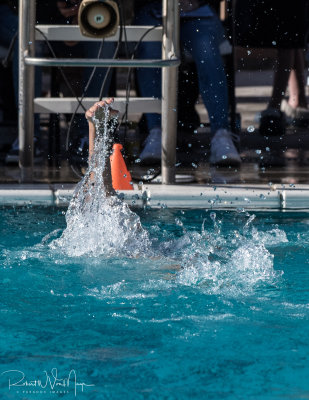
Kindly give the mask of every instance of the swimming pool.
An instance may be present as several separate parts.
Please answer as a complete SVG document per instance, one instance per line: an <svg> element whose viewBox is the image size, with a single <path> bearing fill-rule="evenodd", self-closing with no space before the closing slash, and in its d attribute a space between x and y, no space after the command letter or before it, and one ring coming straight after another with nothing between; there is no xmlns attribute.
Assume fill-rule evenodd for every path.
<svg viewBox="0 0 309 400"><path fill-rule="evenodd" d="M307 398L309 391L309 348L309 273L308 269L309 249L308 213L206 211L198 210L145 209L138 212L149 239L142 251L134 253L134 243L130 243L132 252L110 252L106 255L69 255L53 244L65 227L64 208L39 206L1 206L1 352L0 393L2 399L53 399L57 398L114 399L262 399Z"/></svg>

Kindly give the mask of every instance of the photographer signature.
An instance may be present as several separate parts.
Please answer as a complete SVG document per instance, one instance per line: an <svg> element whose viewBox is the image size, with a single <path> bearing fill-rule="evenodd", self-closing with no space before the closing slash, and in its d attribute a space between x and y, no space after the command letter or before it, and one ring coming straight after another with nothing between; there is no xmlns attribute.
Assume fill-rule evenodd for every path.
<svg viewBox="0 0 309 400"><path fill-rule="evenodd" d="M44 389L49 388L52 390L60 388L68 388L73 387L75 395L76 397L78 388L80 388L83 393L85 387L90 387L95 385L77 381L77 376L76 371L72 369L69 373L67 377L63 378L58 378L58 373L57 368L53 368L50 375L45 369L43 372L45 375L42 379L26 380L24 371L16 370L8 370L1 373L1 375L5 375L9 376L8 381L8 386L10 391L12 387L34 387ZM13 375L13 378L10 377Z"/></svg>

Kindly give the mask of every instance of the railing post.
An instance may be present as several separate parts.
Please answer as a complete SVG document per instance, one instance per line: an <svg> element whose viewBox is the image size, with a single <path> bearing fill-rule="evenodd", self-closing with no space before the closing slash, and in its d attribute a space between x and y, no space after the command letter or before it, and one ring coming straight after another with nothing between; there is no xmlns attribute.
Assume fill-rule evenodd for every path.
<svg viewBox="0 0 309 400"><path fill-rule="evenodd" d="M26 65L24 58L27 56L35 56L35 28L36 12L35 8L36 4L35 0L20 0L19 3L19 88L18 126L19 130L19 163L21 171L21 183L32 182L33 178L33 142L34 120L34 105L33 101L34 97L34 66Z"/></svg>
<svg viewBox="0 0 309 400"><path fill-rule="evenodd" d="M175 183L176 144L177 134L177 96L178 74L178 67L164 67L162 70L162 154L161 171L163 184L171 184ZM163 26L162 59L170 59L172 56L179 57L179 13L178 0L163 0Z"/></svg>

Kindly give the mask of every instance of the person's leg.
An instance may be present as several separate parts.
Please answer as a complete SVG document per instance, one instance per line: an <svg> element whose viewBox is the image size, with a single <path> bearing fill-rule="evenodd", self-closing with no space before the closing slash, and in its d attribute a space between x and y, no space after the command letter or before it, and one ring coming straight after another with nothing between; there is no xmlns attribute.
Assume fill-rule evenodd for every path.
<svg viewBox="0 0 309 400"><path fill-rule="evenodd" d="M287 120L286 116L291 113L291 108L284 98L286 91L288 82L294 63L294 49L284 49L282 48L277 50L277 58L274 65L274 74L272 94L269 100L267 108L260 113L260 123L259 130L260 134L267 137L270 136L281 136L285 134Z"/></svg>
<svg viewBox="0 0 309 400"><path fill-rule="evenodd" d="M222 42L224 34L222 26L218 18L214 15L213 17L197 19L188 19L183 22L181 28L181 40L187 51L191 52L197 67L200 91L209 116L211 126L211 130L214 135L211 141L211 148L210 163L217 166L237 166L242 162L233 141L232 134L229 129L228 106L228 96L227 83L221 55L219 49L220 42Z"/></svg>
<svg viewBox="0 0 309 400"><path fill-rule="evenodd" d="M275 65L274 71L274 75L273 88L271 97L269 101L268 108L280 110L281 102L284 98L290 73L293 67L294 63L294 49L278 49L277 59Z"/></svg>
<svg viewBox="0 0 309 400"><path fill-rule="evenodd" d="M299 88L296 76L296 72L293 68L290 73L288 82L289 96L288 104L293 108L294 108L298 107L299 103Z"/></svg>
<svg viewBox="0 0 309 400"><path fill-rule="evenodd" d="M197 19L189 19L184 21L181 26L181 40L184 46L192 55L197 67L200 91L203 101L208 112L212 131L214 133L221 128L229 129L228 110L228 98L227 83L221 55L219 49L219 45L223 37L223 32L220 23L215 16L214 17Z"/></svg>
<svg viewBox="0 0 309 400"><path fill-rule="evenodd" d="M294 108L300 107L307 108L307 101L305 91L305 82L304 71L305 67L304 56L304 50L300 49L294 49L294 64L290 74L288 83L289 93L289 100L288 102L291 107Z"/></svg>

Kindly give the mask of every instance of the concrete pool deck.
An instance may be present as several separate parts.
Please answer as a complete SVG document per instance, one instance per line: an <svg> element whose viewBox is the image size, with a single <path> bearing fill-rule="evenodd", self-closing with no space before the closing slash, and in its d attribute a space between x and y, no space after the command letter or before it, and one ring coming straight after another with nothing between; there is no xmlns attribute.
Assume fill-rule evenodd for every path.
<svg viewBox="0 0 309 400"><path fill-rule="evenodd" d="M141 185L134 185L134 190L118 192L118 196L133 207L170 208L184 209L188 208L201 209L222 209L235 210L239 209L252 210L279 210L284 211L295 210L309 210L309 185L282 185L278 184L262 185L218 185L214 186L192 185L170 185L166 186L158 184L145 184ZM72 197L75 186L74 184L56 184L52 185L40 184L25 184L21 185L0 185L0 205L52 205L67 206Z"/></svg>

